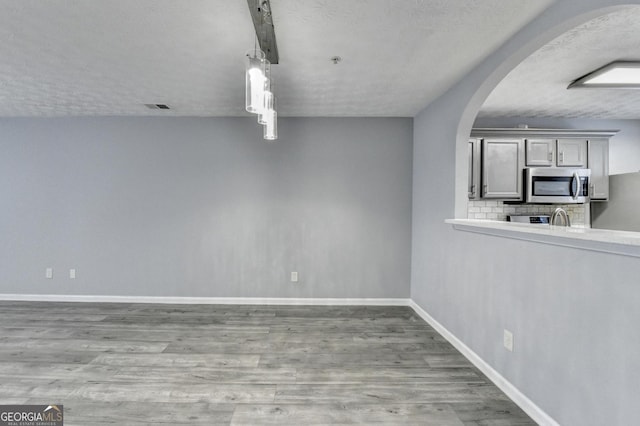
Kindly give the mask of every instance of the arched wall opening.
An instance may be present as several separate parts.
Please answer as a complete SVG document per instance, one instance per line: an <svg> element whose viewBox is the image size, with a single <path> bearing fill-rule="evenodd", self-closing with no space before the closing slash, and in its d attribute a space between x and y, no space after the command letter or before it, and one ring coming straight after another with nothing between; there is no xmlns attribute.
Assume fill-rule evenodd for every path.
<svg viewBox="0 0 640 426"><path fill-rule="evenodd" d="M467 194L468 170L467 164L468 158L468 141L473 124L484 102L491 93L509 73L528 57L556 38L573 29L598 17L629 8L640 7L639 5L626 4L600 8L583 13L569 19L549 29L545 32L536 36L512 54L504 59L500 65L494 69L480 85L472 96L464 109L457 127L456 142L455 202L455 218L467 218L468 198Z"/></svg>
<svg viewBox="0 0 640 426"><path fill-rule="evenodd" d="M467 219L467 144L476 116L493 89L520 63L539 49L571 29L604 15L640 5L612 0L558 0L478 65L452 88L414 117L413 162L411 300L447 332L496 372L498 381L505 380L515 391L508 396L521 399L519 405L540 424L631 424L640 416L639 395L635 385L640 379L640 342L628 340L633 325L640 322L640 312L632 306L639 296L636 280L639 266L637 258L544 244L476 232L444 221L451 218ZM502 340L505 328L514 333L517 348L513 354L503 349ZM599 401L595 405L584 401ZM632 366L621 370L620 365ZM572 368L567 368L569 358Z"/></svg>

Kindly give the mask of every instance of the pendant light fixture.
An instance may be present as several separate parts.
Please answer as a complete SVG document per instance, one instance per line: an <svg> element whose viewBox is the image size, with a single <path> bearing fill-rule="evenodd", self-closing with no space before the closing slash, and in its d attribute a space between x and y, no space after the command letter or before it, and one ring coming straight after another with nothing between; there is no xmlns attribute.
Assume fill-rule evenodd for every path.
<svg viewBox="0 0 640 426"><path fill-rule="evenodd" d="M275 97L271 89L271 82L270 63L264 56L264 52L256 49L247 53L246 71L245 100L246 111L258 115L257 122L265 127L263 132L264 139L271 140L277 139L277 113L275 110Z"/></svg>
<svg viewBox="0 0 640 426"><path fill-rule="evenodd" d="M275 107L275 98L272 88L271 63L278 64L278 54L269 0L247 0L251 14L260 48L256 47L247 53L245 93L245 107L247 111L258 115L257 122L263 126L263 137L267 140L277 140L277 113Z"/></svg>
<svg viewBox="0 0 640 426"><path fill-rule="evenodd" d="M254 47L254 50L247 53L246 68L246 100L245 104L247 112L254 113L259 113L263 107L263 99L266 83L267 85L266 68L266 61L264 52Z"/></svg>
<svg viewBox="0 0 640 426"><path fill-rule="evenodd" d="M277 125L277 112L275 109L271 109L264 112L265 119L265 123L263 129L263 138L266 140L274 140L278 138Z"/></svg>
<svg viewBox="0 0 640 426"><path fill-rule="evenodd" d="M267 59L266 62L264 71L265 77L265 82L259 107L257 114L258 114L257 122L262 125L266 124L264 112L269 109L273 109L273 97L272 86L271 69L270 64Z"/></svg>
<svg viewBox="0 0 640 426"><path fill-rule="evenodd" d="M274 95L269 89L264 91L263 96L263 103L262 110L258 114L258 120L257 120L259 124L264 125L267 123L267 116L266 111L274 111Z"/></svg>

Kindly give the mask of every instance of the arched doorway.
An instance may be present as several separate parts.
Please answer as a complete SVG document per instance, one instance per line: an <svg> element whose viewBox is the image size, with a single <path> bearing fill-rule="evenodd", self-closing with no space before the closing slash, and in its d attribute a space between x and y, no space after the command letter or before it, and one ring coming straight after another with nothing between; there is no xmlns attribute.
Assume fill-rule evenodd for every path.
<svg viewBox="0 0 640 426"><path fill-rule="evenodd" d="M478 86L463 111L458 125L456 137L456 167L455 218L466 218L467 210L467 159L466 155L468 138L475 119L484 102L491 93L510 72L517 67L520 63L553 40L563 35L568 31L602 16L618 12L625 9L639 7L631 4L600 8L585 12L553 26L543 33L534 35L531 39L511 54L503 59L499 66L488 72L485 79Z"/></svg>

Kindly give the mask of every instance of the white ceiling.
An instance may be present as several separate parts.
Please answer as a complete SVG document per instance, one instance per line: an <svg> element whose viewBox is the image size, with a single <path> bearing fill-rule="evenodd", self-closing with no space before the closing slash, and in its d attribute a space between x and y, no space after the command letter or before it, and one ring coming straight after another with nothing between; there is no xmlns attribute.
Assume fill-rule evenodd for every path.
<svg viewBox="0 0 640 426"><path fill-rule="evenodd" d="M631 6L627 9L603 16L588 22L564 34L539 50L516 67L494 90L486 100L478 117L534 117L640 119L640 90L633 90L584 88L567 90L567 86L574 80L613 61L620 60L640 60L640 6Z"/></svg>
<svg viewBox="0 0 640 426"><path fill-rule="evenodd" d="M254 32L246 0L0 0L0 116L131 115L244 116L244 53L254 45ZM279 114L285 116L413 116L462 77L485 57L555 0L271 0L280 61L273 69ZM173 108L168 111L149 110L145 103L167 103ZM329 59L336 54L344 59L339 65L333 65Z"/></svg>

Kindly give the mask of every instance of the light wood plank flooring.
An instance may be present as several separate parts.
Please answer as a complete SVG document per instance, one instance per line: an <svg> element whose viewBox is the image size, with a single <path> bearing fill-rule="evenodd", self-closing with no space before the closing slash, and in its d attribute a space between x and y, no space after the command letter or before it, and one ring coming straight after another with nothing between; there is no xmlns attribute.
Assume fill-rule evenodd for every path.
<svg viewBox="0 0 640 426"><path fill-rule="evenodd" d="M386 424L391 425L531 425L536 424L448 343L408 307L175 305L0 302L0 404L64 404L65 425L147 424L236 425Z"/></svg>

